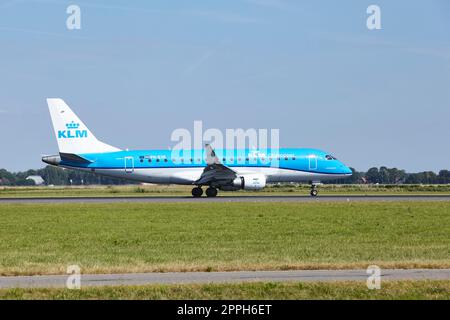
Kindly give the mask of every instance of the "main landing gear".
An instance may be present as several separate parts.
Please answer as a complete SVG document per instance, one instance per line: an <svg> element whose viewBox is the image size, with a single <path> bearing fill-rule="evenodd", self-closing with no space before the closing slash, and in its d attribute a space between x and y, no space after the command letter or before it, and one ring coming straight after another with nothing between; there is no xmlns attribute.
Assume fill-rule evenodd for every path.
<svg viewBox="0 0 450 320"><path fill-rule="evenodd" d="M216 188L212 187L210 187L206 189L206 196L209 197L216 197L218 192Z"/></svg>
<svg viewBox="0 0 450 320"><path fill-rule="evenodd" d="M203 189L200 187L194 187L192 190L192 195L194 198L201 197L203 193Z"/></svg>
<svg viewBox="0 0 450 320"><path fill-rule="evenodd" d="M201 197L203 194L203 190L201 187L197 186L192 189L192 196L196 198ZM206 190L206 196L209 197L216 197L218 192L216 188L212 187L208 187Z"/></svg>

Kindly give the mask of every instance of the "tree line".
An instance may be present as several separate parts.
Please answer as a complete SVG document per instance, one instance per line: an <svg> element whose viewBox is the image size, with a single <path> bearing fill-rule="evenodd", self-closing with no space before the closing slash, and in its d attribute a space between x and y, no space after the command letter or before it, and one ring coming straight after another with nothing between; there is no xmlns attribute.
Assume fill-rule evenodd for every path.
<svg viewBox="0 0 450 320"><path fill-rule="evenodd" d="M32 180L26 178L30 176L41 176L47 185L116 185L134 183L126 180L100 176L87 171L81 171L69 170L48 165L44 168L36 170L29 170L21 172L12 173L4 169L0 169L0 185L13 186L31 186L36 184Z"/></svg>
<svg viewBox="0 0 450 320"><path fill-rule="evenodd" d="M406 171L395 168L388 168L383 166L378 168L376 167L371 168L366 172L359 172L352 168L353 175L349 178L334 181L331 183L348 184L359 184L363 183L374 184L450 184L450 170L440 170L437 174L432 171L427 171L415 173L407 173Z"/></svg>
<svg viewBox="0 0 450 320"><path fill-rule="evenodd" d="M0 169L0 185L9 186L31 186L36 183L32 180L26 178L34 175L41 176L47 185L117 185L134 183L127 180L105 177L103 177L87 171L80 171L68 170L51 166L46 166L45 168L13 173L4 169ZM359 172L352 168L353 175L349 178L325 182L323 183L356 184L366 183L369 184L450 184L450 170L441 170L437 173L431 171L427 171L415 173L408 173L403 170L395 168L388 168L383 166L379 168L371 168L366 172Z"/></svg>

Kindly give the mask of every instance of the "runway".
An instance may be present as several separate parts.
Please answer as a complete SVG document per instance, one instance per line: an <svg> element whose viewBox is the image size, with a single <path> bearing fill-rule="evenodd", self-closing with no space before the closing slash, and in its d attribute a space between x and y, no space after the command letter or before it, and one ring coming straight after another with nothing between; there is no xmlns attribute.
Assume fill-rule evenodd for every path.
<svg viewBox="0 0 450 320"><path fill-rule="evenodd" d="M213 198L201 197L203 198L195 198L188 196L171 196L125 197L121 196L115 197L58 197L26 198L0 198L0 204L5 203L122 203L197 203L232 202L381 202L404 201L443 201L450 202L450 195L326 195L314 197L305 195L297 196L255 196L220 196Z"/></svg>
<svg viewBox="0 0 450 320"><path fill-rule="evenodd" d="M219 283L253 282L257 281L274 282L278 282L351 281L366 281L369 276L364 269L359 270L309 270L287 271L251 271L229 272L196 272L174 273L147 273L125 274L101 274L81 275L80 283L82 287L101 286L138 285L166 284ZM66 283L69 275L51 275L47 276L30 276L0 277L0 289L15 288L35 288L66 287ZM450 269L387 269L381 271L381 280L450 280Z"/></svg>

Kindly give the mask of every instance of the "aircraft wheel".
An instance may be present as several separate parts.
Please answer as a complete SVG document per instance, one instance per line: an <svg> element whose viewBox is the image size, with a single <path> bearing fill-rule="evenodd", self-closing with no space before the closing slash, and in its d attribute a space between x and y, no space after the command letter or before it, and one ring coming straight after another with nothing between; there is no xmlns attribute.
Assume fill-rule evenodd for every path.
<svg viewBox="0 0 450 320"><path fill-rule="evenodd" d="M316 189L312 189L314 190L311 190L310 195L314 197L317 196L318 192Z"/></svg>
<svg viewBox="0 0 450 320"><path fill-rule="evenodd" d="M196 197L201 197L203 193L203 191L201 187L196 187L192 189L192 193L191 191L193 197L198 198Z"/></svg>
<svg viewBox="0 0 450 320"><path fill-rule="evenodd" d="M218 192L216 188L210 187L206 189L206 193L207 197L216 197Z"/></svg>

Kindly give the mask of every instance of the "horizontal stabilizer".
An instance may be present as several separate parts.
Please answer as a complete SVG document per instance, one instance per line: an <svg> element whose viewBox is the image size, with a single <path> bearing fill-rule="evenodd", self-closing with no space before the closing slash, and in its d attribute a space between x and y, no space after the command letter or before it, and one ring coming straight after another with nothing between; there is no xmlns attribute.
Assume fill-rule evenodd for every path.
<svg viewBox="0 0 450 320"><path fill-rule="evenodd" d="M62 161L73 162L84 164L88 164L93 162L76 154L64 153L60 153L60 156Z"/></svg>

